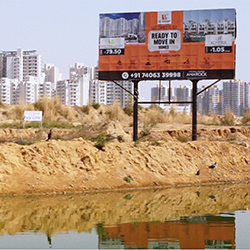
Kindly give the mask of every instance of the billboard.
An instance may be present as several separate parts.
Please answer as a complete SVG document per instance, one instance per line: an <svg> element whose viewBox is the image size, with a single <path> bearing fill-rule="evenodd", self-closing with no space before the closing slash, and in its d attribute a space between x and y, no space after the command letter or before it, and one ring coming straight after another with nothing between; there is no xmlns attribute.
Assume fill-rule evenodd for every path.
<svg viewBox="0 0 250 250"><path fill-rule="evenodd" d="M233 79L235 76L235 49L236 27L236 13L235 9L214 9L208 10L167 11L151 12L124 13L100 14L99 27L99 80L163 80L204 79Z"/></svg>

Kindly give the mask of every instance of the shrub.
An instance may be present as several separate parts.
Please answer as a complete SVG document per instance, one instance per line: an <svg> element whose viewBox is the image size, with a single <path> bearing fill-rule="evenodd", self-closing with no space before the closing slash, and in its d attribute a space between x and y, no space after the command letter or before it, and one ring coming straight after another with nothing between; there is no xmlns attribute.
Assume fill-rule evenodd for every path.
<svg viewBox="0 0 250 250"><path fill-rule="evenodd" d="M243 113L242 124L244 125L248 125L250 121L250 111L247 111Z"/></svg>
<svg viewBox="0 0 250 250"><path fill-rule="evenodd" d="M85 113L85 114L89 114L90 110L90 106L88 105L84 105L81 107L81 111Z"/></svg>
<svg viewBox="0 0 250 250"><path fill-rule="evenodd" d="M124 199L129 200L133 197L132 196L131 194L128 194L124 196Z"/></svg>
<svg viewBox="0 0 250 250"><path fill-rule="evenodd" d="M132 181L131 177L127 176L122 179L128 183L130 183Z"/></svg>
<svg viewBox="0 0 250 250"><path fill-rule="evenodd" d="M92 103L92 106L94 109L98 109L100 106L100 104L98 103Z"/></svg>
<svg viewBox="0 0 250 250"><path fill-rule="evenodd" d="M148 145L157 146L161 146L162 143L156 140L152 141L150 141L149 140Z"/></svg>
<svg viewBox="0 0 250 250"><path fill-rule="evenodd" d="M223 125L232 126L235 124L235 119L234 115L231 111L230 108L226 108L225 114L223 118L222 119L222 123Z"/></svg>
<svg viewBox="0 0 250 250"><path fill-rule="evenodd" d="M107 132L105 132L101 133L100 135L98 135L95 145L95 147L101 150L103 150L104 147L107 142L106 133Z"/></svg>
<svg viewBox="0 0 250 250"><path fill-rule="evenodd" d="M133 99L131 96L129 99L128 97L127 105L126 106L123 110L127 115L131 116L133 113Z"/></svg>
<svg viewBox="0 0 250 250"><path fill-rule="evenodd" d="M120 105L118 101L116 101L112 104L114 105L107 105L107 109L106 114L110 120L115 121L123 121L124 119L124 112L122 108L121 109Z"/></svg>

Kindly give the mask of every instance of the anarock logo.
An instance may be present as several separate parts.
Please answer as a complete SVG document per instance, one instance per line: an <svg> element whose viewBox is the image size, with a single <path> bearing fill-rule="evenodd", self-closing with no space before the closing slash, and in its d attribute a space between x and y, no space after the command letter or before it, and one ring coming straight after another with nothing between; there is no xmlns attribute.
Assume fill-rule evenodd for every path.
<svg viewBox="0 0 250 250"><path fill-rule="evenodd" d="M206 78L207 76L207 72L205 71L188 71L186 75L187 78L201 78L199 77Z"/></svg>

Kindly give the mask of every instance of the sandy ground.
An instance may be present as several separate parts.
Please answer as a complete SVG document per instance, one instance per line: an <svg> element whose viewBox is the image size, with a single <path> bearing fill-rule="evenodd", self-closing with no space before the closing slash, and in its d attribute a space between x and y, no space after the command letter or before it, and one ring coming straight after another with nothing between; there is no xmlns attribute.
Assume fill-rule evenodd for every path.
<svg viewBox="0 0 250 250"><path fill-rule="evenodd" d="M191 132L190 125L166 127L160 125L135 143L131 141L130 131L126 131L127 139L124 143L115 139L108 142L102 150L95 147L95 143L81 138L81 137L69 140L53 139L49 141L43 139L31 145L22 145L12 142L5 142L0 144L0 194L22 194L82 192L96 190L130 189L148 187L163 187L193 185L198 186L208 184L225 183L246 182L250 181L250 129L246 127L214 127L198 126L198 141L188 141ZM17 131L12 129L1 129L0 136L15 137ZM22 137L36 133L36 129L18 130L19 136L22 132ZM213 170L208 167L216 162L216 166ZM114 129L113 137L119 133ZM59 129L56 133L62 133Z"/></svg>

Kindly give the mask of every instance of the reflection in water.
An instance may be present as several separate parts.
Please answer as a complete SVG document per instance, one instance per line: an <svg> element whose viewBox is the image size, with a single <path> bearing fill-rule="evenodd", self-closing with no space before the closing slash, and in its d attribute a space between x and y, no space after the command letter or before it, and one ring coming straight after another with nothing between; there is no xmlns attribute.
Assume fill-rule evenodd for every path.
<svg viewBox="0 0 250 250"><path fill-rule="evenodd" d="M106 228L105 234L99 234L99 248L102 249L109 248L107 249L114 248L118 249L126 247L130 249L134 248L147 249L207 249L211 248L215 249L234 249L235 235L235 217L214 216L210 215L211 216L184 217L177 221L159 222L148 222L128 223L120 224Z"/></svg>
<svg viewBox="0 0 250 250"><path fill-rule="evenodd" d="M250 205L249 184L236 184L234 185L204 186L193 186L182 188L154 189L149 190L88 193L72 195L40 196L0 197L0 242L4 235L8 234L13 236L22 233L44 234L47 238L47 247L54 247L55 238L59 235L69 235L73 232L80 234L84 232L91 232L95 229L100 248L105 248L111 244L128 248L208 248L235 248L235 225L234 216L209 216L219 214L223 212L232 212L236 210L244 210Z"/></svg>

